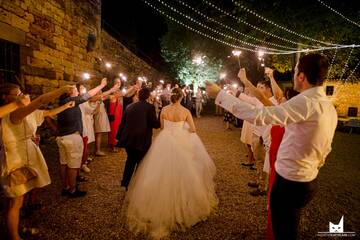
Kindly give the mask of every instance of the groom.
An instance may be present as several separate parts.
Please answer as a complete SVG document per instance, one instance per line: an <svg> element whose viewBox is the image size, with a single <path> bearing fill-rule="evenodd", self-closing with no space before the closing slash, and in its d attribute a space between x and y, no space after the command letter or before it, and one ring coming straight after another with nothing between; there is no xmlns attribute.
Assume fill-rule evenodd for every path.
<svg viewBox="0 0 360 240"><path fill-rule="evenodd" d="M145 155L150 147L152 138L152 128L160 128L160 123L156 116L155 107L147 101L150 96L150 90L147 88L142 88L139 92L139 101L131 104L126 108L120 128L120 136L118 145L126 150L127 157L121 185L127 189L134 171Z"/></svg>

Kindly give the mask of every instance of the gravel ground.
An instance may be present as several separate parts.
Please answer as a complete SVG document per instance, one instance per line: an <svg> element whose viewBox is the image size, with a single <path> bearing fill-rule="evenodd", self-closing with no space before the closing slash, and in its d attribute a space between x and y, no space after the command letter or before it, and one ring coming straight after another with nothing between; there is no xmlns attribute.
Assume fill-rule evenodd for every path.
<svg viewBox="0 0 360 240"><path fill-rule="evenodd" d="M134 239L144 239L144 237L135 237L127 230L121 215L121 204L124 193L119 184L124 165L125 155L123 151L119 153L109 153L107 157L97 158L90 165L91 173L87 174L90 182L81 184L82 189L88 190L88 195L80 199L70 199L60 196L60 188L58 172L57 148L54 141L49 141L41 147L47 160L53 183L49 186L41 190L40 196L44 205L42 209L35 212L21 224L39 227L41 234L36 238L31 239ZM245 160L245 148L240 142L240 129L225 130L221 117L205 117L196 120L198 132L215 163L217 167L216 183L219 200L219 206L207 221L199 223L185 232L174 232L168 239L265 239L266 227L266 197L253 197L249 195L250 189L246 186L247 182L255 177L255 172L241 166L240 163ZM360 135L337 132L335 138L332 151L319 175L320 190L316 197L306 209L301 222L301 239L317 239L316 233L328 231L328 222L338 223L342 215L344 215L344 231L355 231L358 239L360 235L360 197L358 185L359 181L360 159ZM0 240L4 235L4 224L2 220L0 231Z"/></svg>

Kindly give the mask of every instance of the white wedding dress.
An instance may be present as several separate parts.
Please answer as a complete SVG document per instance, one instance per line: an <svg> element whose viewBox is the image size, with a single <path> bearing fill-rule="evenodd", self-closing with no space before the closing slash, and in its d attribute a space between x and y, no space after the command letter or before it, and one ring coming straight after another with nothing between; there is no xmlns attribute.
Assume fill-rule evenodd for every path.
<svg viewBox="0 0 360 240"><path fill-rule="evenodd" d="M153 238L158 239L169 235L172 230L183 230L207 218L218 202L215 192L213 178L217 169L209 156L203 144L197 134L188 132L188 124L183 121L179 122L173 122L164 120L164 128L155 139L151 147L138 168L130 184L126 199L127 207L126 218L130 230L136 234L141 233L150 234Z"/></svg>

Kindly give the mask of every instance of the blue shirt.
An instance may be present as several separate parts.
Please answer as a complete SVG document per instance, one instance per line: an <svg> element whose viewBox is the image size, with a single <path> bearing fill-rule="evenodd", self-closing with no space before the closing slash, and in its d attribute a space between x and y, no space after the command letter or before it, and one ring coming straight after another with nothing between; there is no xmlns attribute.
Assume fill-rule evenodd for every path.
<svg viewBox="0 0 360 240"><path fill-rule="evenodd" d="M83 131L82 118L81 109L80 111L79 105L87 101L90 97L91 96L87 93L82 95L74 97L70 97L60 100L60 105L62 105L67 103L71 101L75 101L75 106L72 108L67 109L64 111L58 114L58 124L59 136L63 136L72 134L78 131L81 135Z"/></svg>

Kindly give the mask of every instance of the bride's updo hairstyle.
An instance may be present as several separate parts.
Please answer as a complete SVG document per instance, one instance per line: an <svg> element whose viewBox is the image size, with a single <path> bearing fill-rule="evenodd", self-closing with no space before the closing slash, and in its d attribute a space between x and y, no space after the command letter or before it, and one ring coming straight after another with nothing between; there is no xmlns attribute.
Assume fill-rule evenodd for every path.
<svg viewBox="0 0 360 240"><path fill-rule="evenodd" d="M183 93L181 89L179 88L176 88L172 89L171 93L171 97L170 99L172 103L176 103L178 101L183 97Z"/></svg>

